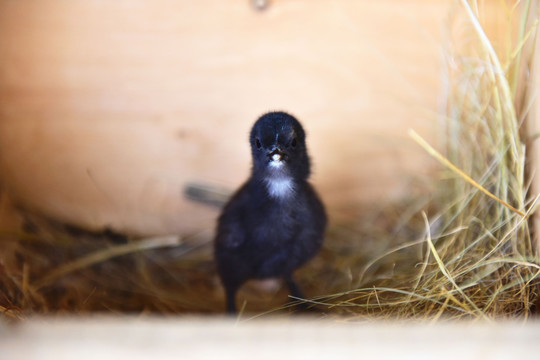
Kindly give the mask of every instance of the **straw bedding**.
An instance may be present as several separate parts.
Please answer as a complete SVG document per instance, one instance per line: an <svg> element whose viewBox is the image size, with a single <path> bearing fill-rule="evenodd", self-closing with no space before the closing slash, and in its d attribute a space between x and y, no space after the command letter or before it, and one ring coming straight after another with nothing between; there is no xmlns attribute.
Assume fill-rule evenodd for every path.
<svg viewBox="0 0 540 360"><path fill-rule="evenodd" d="M322 294L308 299L292 299L292 303L280 307L287 299L286 290L277 287L263 293L256 285L248 285L238 296L246 300L245 311L256 316L272 313L286 313L294 310L294 301L304 301L312 305L312 314L350 319L472 319L527 318L534 312L538 296L540 265L531 236L530 216L536 209L537 199L529 190L526 138L522 125L527 113L526 99L528 74L536 31L537 8L531 2L507 3L507 26L517 31L509 33L506 46L494 46L482 27L482 4L464 1L456 2L453 17L460 20L447 26L459 26L458 34L449 35L449 45L446 50L445 103L443 113L444 141L443 152L430 146L434 139L423 139L411 130L411 139L442 164L436 178L436 193L394 204L381 204L359 212L350 222L331 225L320 255L296 274L307 294ZM2 233L0 255L0 319L22 319L32 314L90 313L96 312L169 314L191 312L213 313L223 311L223 297L212 259L211 228L183 238L174 236L136 239L109 232L94 234L60 225L26 213L25 228L17 233Z"/></svg>

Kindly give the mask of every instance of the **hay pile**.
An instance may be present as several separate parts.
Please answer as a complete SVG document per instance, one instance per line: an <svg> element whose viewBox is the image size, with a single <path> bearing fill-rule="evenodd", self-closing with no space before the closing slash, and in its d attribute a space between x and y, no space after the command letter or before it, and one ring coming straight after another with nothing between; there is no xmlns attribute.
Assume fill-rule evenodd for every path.
<svg viewBox="0 0 540 360"><path fill-rule="evenodd" d="M533 310L538 297L538 279L540 272L540 263L532 244L529 217L535 209L538 198L528 192L529 185L526 176L526 148L519 131L528 109L522 101L533 40L537 23L537 9L531 22L532 10L530 1L507 9L507 21L518 20L517 34L510 34L508 48L496 52L478 19L478 5L460 1L465 20L460 25L462 46L453 48L449 59L449 81L445 123L446 127L447 157L440 154L414 132L410 135L432 155L444 165L438 194L432 202L438 214L428 217L423 213L425 231L418 241L399 241L395 248L369 264L366 270L376 264L380 269L400 265L400 272L396 270L393 277L386 280L360 278L360 288L316 300L320 303L362 316L366 314L378 317L436 319L442 316L446 318L484 318L527 317ZM411 259L418 259L412 267Z"/></svg>
<svg viewBox="0 0 540 360"><path fill-rule="evenodd" d="M478 19L483 9L464 0L456 8L454 18L459 19L459 42L453 42L448 54L448 85L445 122L446 155L442 156L429 146L429 142L412 133L413 138L442 164L437 194L398 204L380 204L378 209L363 212L349 224L335 224L329 229L324 248L316 259L298 272L298 278L307 294L328 294L308 300L316 307L314 313L339 315L348 319L383 318L408 319L528 317L538 298L539 259L535 255L528 216L534 211L537 199L527 191L529 187L526 171L526 149L520 129L528 107L522 102L536 29L537 12L528 1L508 7L505 29L518 28L517 32L508 35L508 44L494 49ZM20 319L32 314L109 312L118 313L144 313L223 312L223 297L212 259L211 230L180 239L175 237L132 239L112 233L92 234L68 228L28 215L24 232L0 235L0 319ZM286 291L277 289L270 297L248 286L238 296L247 299L249 311L257 313L274 305L274 312L288 311L286 307L277 307L286 300Z"/></svg>

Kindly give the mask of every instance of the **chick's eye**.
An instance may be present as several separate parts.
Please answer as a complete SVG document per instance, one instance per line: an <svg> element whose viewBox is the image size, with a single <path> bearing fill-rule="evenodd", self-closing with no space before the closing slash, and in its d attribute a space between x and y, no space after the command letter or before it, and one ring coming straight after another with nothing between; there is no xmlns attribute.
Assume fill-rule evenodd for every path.
<svg viewBox="0 0 540 360"><path fill-rule="evenodd" d="M257 137L255 142L257 149L261 149L262 145L259 139Z"/></svg>
<svg viewBox="0 0 540 360"><path fill-rule="evenodd" d="M292 148L296 148L297 144L297 140L295 136L291 142L291 144L290 144Z"/></svg>

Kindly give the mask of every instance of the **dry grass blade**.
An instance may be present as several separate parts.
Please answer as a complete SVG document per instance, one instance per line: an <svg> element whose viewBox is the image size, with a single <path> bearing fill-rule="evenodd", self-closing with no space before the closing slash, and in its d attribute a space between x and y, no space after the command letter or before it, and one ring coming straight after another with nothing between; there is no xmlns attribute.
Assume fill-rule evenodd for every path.
<svg viewBox="0 0 540 360"><path fill-rule="evenodd" d="M417 133L411 129L409 131L409 135L432 156L456 173L461 177L484 193L485 194L508 208L523 217L527 217L525 213L517 209L505 201L494 195L456 166L450 162L447 158L437 151Z"/></svg>
<svg viewBox="0 0 540 360"><path fill-rule="evenodd" d="M55 281L60 277L73 272L116 257L136 252L159 248L176 246L181 243L180 237L176 235L171 236L155 237L129 243L128 244L112 246L92 253L76 259L61 266L53 270L42 278L37 280L33 285L33 289L39 289Z"/></svg>
<svg viewBox="0 0 540 360"><path fill-rule="evenodd" d="M487 319L487 317L477 306L464 292L461 288L455 281L452 276L447 269L439 255L432 241L431 237L429 221L424 211L422 213L426 226L426 240L429 246L431 253L435 259L440 270L443 275L450 281L453 286L472 307L476 313L480 314L482 318ZM464 310L470 311L466 306Z"/></svg>

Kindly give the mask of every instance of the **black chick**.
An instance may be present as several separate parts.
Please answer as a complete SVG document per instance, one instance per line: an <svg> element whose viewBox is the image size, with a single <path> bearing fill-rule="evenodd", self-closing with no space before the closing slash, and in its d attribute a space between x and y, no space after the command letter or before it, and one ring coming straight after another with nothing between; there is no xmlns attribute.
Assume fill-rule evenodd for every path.
<svg viewBox="0 0 540 360"><path fill-rule="evenodd" d="M255 123L250 134L250 141L253 163L251 177L233 196L225 206L218 222L215 244L215 256L219 273L226 292L227 312L236 313L235 299L237 290L249 279L284 278L293 297L304 297L293 279L293 272L316 254L320 249L327 220L324 207L312 186L307 181L310 174L310 160L307 153L304 130L299 122L292 116L283 112L270 112L259 118Z"/></svg>

